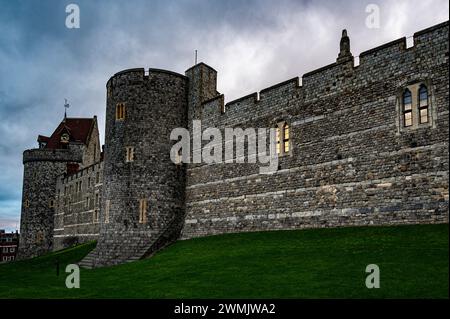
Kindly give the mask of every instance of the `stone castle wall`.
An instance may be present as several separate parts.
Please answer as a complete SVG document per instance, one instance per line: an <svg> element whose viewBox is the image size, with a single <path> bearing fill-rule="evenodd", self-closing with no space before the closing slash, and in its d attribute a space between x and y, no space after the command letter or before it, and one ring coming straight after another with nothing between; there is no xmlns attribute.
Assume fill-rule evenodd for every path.
<svg viewBox="0 0 450 319"><path fill-rule="evenodd" d="M350 52L343 52L337 62L263 90L224 104L225 97L217 91L217 71L201 62L186 71L186 76L158 69L130 69L115 74L107 83L107 99L104 161L100 161L99 135L92 136L88 145L78 151L57 150L53 158L37 149L24 152L24 201L29 198L34 207L31 219L27 209L23 207L21 229L32 228L33 238L25 238L24 254L30 256L36 250L63 248L76 242L98 239L97 248L84 259L85 266L111 265L145 257L175 240L231 232L359 225L382 225L448 222L448 131L449 127L448 52L448 22L415 33L413 47L406 49L406 38L400 39L360 54L360 63L356 67ZM259 173L260 164L174 164L170 159L170 149L175 142L169 139L172 128L189 128L193 139L192 122L201 119L203 129L210 127L269 128L282 121L289 124L291 150L279 159L278 171L268 175ZM421 83L428 87L430 98L430 123L403 128L400 96L406 87ZM64 176L66 162L78 162L82 170L75 175ZM116 119L118 104L124 104L124 118ZM41 233L44 228L44 241L36 245L36 235ZM56 200L55 208L45 208L50 197ZM133 148L132 160L127 160L127 148ZM144 221L141 214L145 200ZM202 151L193 146L192 153Z"/></svg>
<svg viewBox="0 0 450 319"><path fill-rule="evenodd" d="M53 250L59 250L77 244L98 239L100 220L100 209L102 197L103 166L103 162L98 162L79 171L75 174L67 176L58 176L56 186L56 194L54 228L54 239Z"/></svg>
<svg viewBox="0 0 450 319"><path fill-rule="evenodd" d="M291 127L291 152L279 159L279 170L271 175L258 174L258 164L189 164L187 168L186 205L186 219L181 238L188 238L230 232L357 225L448 222L448 108L449 104L448 77L448 22L414 34L414 47L406 48L406 39L403 38L362 53L359 66L354 66L352 58L303 75L300 87L298 77L282 83L223 105L224 98L219 94L202 103L201 118L203 127L242 127L274 127L278 121L286 121ZM429 89L431 105L431 123L409 129L403 129L399 104L403 90L407 85L417 82L427 83Z"/></svg>

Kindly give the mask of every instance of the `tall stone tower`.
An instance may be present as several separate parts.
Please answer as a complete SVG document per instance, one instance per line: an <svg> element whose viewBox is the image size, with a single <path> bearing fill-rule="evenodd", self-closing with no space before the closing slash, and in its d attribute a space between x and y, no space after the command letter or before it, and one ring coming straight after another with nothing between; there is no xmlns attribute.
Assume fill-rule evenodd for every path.
<svg viewBox="0 0 450 319"><path fill-rule="evenodd" d="M57 178L66 173L72 173L99 160L100 156L99 140L97 126L97 120L95 116L91 118L64 118L50 137L39 135L38 140L39 148L26 150L23 154L24 171L19 249L17 258L22 259L38 256L52 250L54 239L53 233L54 227L55 208L57 204L58 195L56 191Z"/></svg>
<svg viewBox="0 0 450 319"><path fill-rule="evenodd" d="M56 201L56 181L58 176L66 172L68 163L81 163L83 154L80 148L60 149L43 149L32 149L24 151L23 158L24 170L22 202L19 249L18 252L18 259L25 259L41 255L51 250L53 243L54 207Z"/></svg>
<svg viewBox="0 0 450 319"><path fill-rule="evenodd" d="M170 150L175 141L170 141L170 133L174 128L187 127L187 77L168 71L152 69L146 74L145 69L130 69L115 74L107 83L107 97L103 192L103 198L100 234L96 250L91 253L92 266L112 265L147 256L157 249L177 239L182 228L184 213L184 204L185 172L183 166L177 165L170 160Z"/></svg>

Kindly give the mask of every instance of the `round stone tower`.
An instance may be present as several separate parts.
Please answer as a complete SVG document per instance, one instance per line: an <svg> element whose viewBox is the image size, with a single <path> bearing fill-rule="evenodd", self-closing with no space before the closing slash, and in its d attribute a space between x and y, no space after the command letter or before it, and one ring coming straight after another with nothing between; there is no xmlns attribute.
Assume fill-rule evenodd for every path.
<svg viewBox="0 0 450 319"><path fill-rule="evenodd" d="M56 185L57 177L66 172L67 163L78 162L82 162L82 153L72 149L31 149L24 151L23 155L24 173L20 233L20 237L18 255L18 259L25 259L41 255L51 250L53 245L54 207L56 200Z"/></svg>
<svg viewBox="0 0 450 319"><path fill-rule="evenodd" d="M117 264L129 260L137 259L149 254L172 241L178 238L183 223L184 211L184 198L185 176L184 167L173 163L170 158L170 150L175 141L170 141L170 133L174 128L187 127L187 77L166 70L150 69L147 74L144 69L130 69L115 74L107 83L107 98L103 187L100 236L95 253L94 266Z"/></svg>

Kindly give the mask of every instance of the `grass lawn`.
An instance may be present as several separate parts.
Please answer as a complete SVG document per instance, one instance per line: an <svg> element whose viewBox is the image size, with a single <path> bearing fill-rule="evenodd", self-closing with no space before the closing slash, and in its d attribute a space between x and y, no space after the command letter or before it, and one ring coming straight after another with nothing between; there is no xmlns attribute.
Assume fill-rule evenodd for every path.
<svg viewBox="0 0 450 319"><path fill-rule="evenodd" d="M0 298L448 298L449 264L448 237L448 224L384 227L366 227L245 233L214 236L178 242L149 259L112 267L89 270L81 269L81 289L66 289L65 284L65 265L81 260L96 244L90 243L29 260L0 265ZM365 269L368 264L377 264L380 269L380 289L367 289L365 285ZM56 276L55 262L58 257L61 264L60 276Z"/></svg>

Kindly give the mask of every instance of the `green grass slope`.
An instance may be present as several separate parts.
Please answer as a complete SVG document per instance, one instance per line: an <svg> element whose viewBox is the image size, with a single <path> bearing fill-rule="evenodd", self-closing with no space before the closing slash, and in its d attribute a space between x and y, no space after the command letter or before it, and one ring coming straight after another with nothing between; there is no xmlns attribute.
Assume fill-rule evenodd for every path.
<svg viewBox="0 0 450 319"><path fill-rule="evenodd" d="M383 227L367 227L264 232L233 234L208 237L178 242L149 259L112 267L89 270L81 269L81 288L69 289L65 287L65 265L77 262L94 247L94 242L29 260L0 265L0 298L448 298L448 278L449 266L448 243L448 224ZM367 289L365 285L365 269L368 264L377 264L380 268L380 289ZM57 277L55 264L58 257L62 269Z"/></svg>

